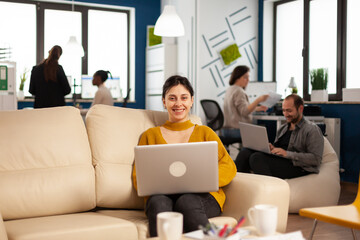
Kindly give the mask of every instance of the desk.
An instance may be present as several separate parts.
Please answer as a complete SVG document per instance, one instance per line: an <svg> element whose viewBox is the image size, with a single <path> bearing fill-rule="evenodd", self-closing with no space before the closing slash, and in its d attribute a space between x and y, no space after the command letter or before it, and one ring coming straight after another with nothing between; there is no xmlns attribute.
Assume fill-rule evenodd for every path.
<svg viewBox="0 0 360 240"><path fill-rule="evenodd" d="M270 115L253 115L253 119L257 121L257 120L261 120L276 121L276 130L280 128L280 127L286 120L284 116ZM324 122L325 118L324 116L304 116L307 120L315 122Z"/></svg>

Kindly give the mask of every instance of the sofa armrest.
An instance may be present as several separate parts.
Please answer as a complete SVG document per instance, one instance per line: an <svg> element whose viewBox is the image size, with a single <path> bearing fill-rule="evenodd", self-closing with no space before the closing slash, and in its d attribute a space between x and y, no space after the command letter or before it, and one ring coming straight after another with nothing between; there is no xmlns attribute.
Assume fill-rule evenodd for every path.
<svg viewBox="0 0 360 240"><path fill-rule="evenodd" d="M278 219L277 232L285 232L286 230L289 206L290 190L287 182L278 178L260 175L243 173L237 173L237 174L230 184L225 187L224 190L226 194L226 203L225 201L223 216L230 216L238 219L242 216L247 217L247 210L257 204L270 204L278 206ZM249 221L246 221L245 225L250 225Z"/></svg>
<svg viewBox="0 0 360 240"><path fill-rule="evenodd" d="M0 239L3 240L8 240L7 235L5 228L5 227L1 213L0 211Z"/></svg>

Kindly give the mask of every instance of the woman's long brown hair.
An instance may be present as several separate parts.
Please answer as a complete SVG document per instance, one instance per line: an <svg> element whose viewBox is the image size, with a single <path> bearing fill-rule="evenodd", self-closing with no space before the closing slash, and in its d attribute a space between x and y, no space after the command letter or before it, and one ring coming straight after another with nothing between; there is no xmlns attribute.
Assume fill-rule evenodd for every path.
<svg viewBox="0 0 360 240"><path fill-rule="evenodd" d="M62 53L62 49L60 46L56 45L49 51L49 55L48 58L44 60L44 74L45 80L46 82L51 81L57 82L56 72L57 73L58 64L59 66L58 61Z"/></svg>

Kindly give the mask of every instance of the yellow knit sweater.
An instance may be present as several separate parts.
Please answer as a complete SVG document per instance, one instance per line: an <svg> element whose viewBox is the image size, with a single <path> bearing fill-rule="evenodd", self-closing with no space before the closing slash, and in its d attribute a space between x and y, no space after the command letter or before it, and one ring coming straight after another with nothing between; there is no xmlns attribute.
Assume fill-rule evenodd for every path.
<svg viewBox="0 0 360 240"><path fill-rule="evenodd" d="M225 202L225 194L221 187L223 187L230 183L235 176L237 171L234 163L217 135L213 130L206 126L195 125L192 133L189 139L189 142L218 141L218 155L219 177L219 190L216 192L209 192L217 201L222 210ZM160 127L155 127L149 129L143 133L139 142L139 146L140 145L167 144L161 133ZM176 131L186 130L194 125L194 124L189 121L178 123L172 123L168 121L162 126L165 128ZM136 172L135 164L134 163L133 174L133 181L135 189L137 189Z"/></svg>

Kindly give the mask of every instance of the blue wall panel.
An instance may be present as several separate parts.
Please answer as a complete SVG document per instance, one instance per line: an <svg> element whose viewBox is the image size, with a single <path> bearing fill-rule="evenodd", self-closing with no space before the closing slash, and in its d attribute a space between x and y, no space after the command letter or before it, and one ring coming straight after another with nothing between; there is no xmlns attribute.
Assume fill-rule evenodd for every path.
<svg viewBox="0 0 360 240"><path fill-rule="evenodd" d="M343 181L358 182L359 177L360 163L360 126L359 122L360 116L360 104L319 104L321 107L323 115L328 118L341 118L341 132L340 155L340 167L346 170L341 174L341 178Z"/></svg>

